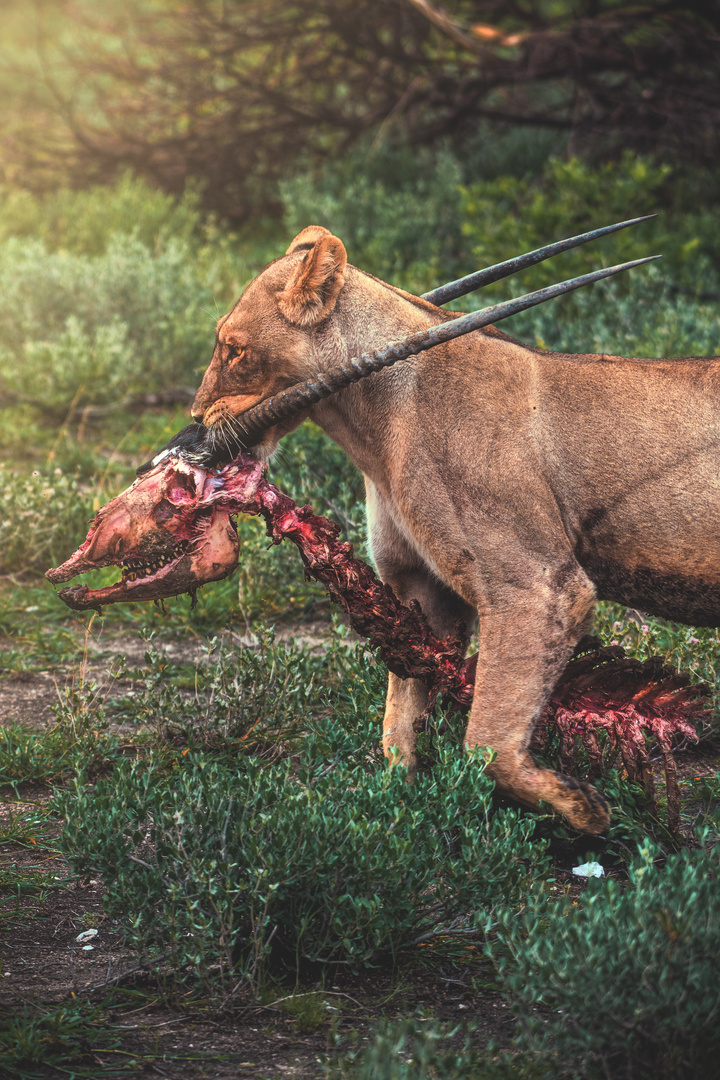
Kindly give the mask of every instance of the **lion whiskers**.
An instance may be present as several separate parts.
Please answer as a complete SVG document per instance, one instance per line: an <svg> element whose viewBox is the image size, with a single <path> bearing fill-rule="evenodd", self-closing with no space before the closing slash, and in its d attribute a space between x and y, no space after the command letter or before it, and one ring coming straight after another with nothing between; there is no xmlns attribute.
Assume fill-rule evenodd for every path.
<svg viewBox="0 0 720 1080"><path fill-rule="evenodd" d="M208 427L210 438L211 452L214 453L218 450L226 449L230 454L235 454L246 448L245 447L240 434L241 429L239 418L235 417L229 410L223 409L218 416L211 419Z"/></svg>

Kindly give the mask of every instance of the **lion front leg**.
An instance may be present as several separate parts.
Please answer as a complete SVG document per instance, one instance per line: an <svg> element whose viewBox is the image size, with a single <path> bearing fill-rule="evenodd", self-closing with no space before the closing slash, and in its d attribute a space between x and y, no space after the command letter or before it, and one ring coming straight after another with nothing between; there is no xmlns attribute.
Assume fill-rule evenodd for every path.
<svg viewBox="0 0 720 1080"><path fill-rule="evenodd" d="M449 588L439 581L425 567L417 567L411 570L397 571L384 577L401 601L407 604L411 600L417 600L435 634L444 637L462 627L469 635L476 622L476 616L471 606ZM403 679L389 672L388 688L383 725L383 750L391 764L401 763L407 766L410 779L414 776L416 769L415 749L418 735L415 723L427 706L428 692L424 683L416 679Z"/></svg>
<svg viewBox="0 0 720 1080"><path fill-rule="evenodd" d="M435 576L396 525L385 501L379 494L370 480L366 478L367 512L371 546L378 571L382 580L391 586L398 598L407 605L412 599L417 601L435 634L443 637L463 626L469 635L478 620L474 608ZM416 769L415 749L417 741L415 722L425 710L429 694L424 683L416 679L402 679L390 672L383 725L383 750L391 764L405 764L411 779Z"/></svg>
<svg viewBox="0 0 720 1080"><path fill-rule="evenodd" d="M466 736L468 747L489 745L497 756L488 770L501 792L534 809L541 799L549 802L579 830L594 834L602 832L609 824L609 809L603 796L588 783L536 766L527 751L535 723L541 716L555 684L590 619L595 601L595 588L578 565L569 572L567 566L554 575L548 568L538 568L538 581L528 590L527 586L513 595L506 592L501 605L481 617L476 686ZM553 584L553 577L563 585Z"/></svg>
<svg viewBox="0 0 720 1080"><path fill-rule="evenodd" d="M390 671L383 724L383 751L391 765L402 764L408 768L408 776L411 780L416 774L416 758L415 751L417 740L415 722L427 706L428 692L423 682L416 679L402 679Z"/></svg>

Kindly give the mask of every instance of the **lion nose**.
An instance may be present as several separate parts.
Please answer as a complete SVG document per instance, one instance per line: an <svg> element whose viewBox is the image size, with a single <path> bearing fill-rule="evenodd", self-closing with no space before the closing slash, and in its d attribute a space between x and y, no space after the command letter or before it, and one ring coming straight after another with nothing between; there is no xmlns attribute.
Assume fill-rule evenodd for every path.
<svg viewBox="0 0 720 1080"><path fill-rule="evenodd" d="M203 419L204 410L192 410L191 413L193 419L197 424L201 424Z"/></svg>

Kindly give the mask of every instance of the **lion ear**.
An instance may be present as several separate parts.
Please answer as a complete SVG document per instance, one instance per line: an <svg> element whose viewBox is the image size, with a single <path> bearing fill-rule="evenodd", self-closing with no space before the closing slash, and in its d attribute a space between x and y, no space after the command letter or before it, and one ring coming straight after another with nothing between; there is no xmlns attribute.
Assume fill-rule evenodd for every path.
<svg viewBox="0 0 720 1080"><path fill-rule="evenodd" d="M315 243L319 239L323 236L328 236L332 235L330 231L322 226L312 225L302 230L291 242L286 251L287 256L297 250L309 250Z"/></svg>
<svg viewBox="0 0 720 1080"><path fill-rule="evenodd" d="M296 237L289 251L300 251L308 244L307 253L293 269L285 287L278 296L278 305L283 315L291 322L302 327L308 327L328 317L334 309L338 295L344 283L344 273L347 262L346 251L341 241L326 230L311 226Z"/></svg>

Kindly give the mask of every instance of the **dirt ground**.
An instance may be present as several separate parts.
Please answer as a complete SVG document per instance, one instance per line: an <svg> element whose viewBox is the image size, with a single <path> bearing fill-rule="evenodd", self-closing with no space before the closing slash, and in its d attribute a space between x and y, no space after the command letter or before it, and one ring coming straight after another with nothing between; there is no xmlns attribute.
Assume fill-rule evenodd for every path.
<svg viewBox="0 0 720 1080"><path fill-rule="evenodd" d="M514 1022L499 994L486 990L478 994L475 980L488 978L481 959L461 972L452 968L428 977L427 971L376 971L360 979L337 975L319 994L327 1019L313 1022L314 1031L302 1031L302 1020L285 1011L284 1002L241 1008L232 1016L216 1016L200 1005L164 1002L161 986L150 971L137 970L137 963L122 945L122 930L102 912L103 882L94 879L66 882L43 897L8 898L0 904L0 1008L21 1012L24 1006L44 1008L74 999L100 1005L111 993L116 1006L107 1028L121 1036L120 1050L136 1059L135 1076L202 1077L225 1080L236 1077L315 1077L324 1075L324 1059L363 1036L371 1025L383 1018L413 1015L419 1010L451 1024L471 1017L479 1026L474 1038L482 1048L491 1039L509 1047ZM18 847L3 852L1 862L67 879L68 872L62 857ZM119 1056L93 1051L91 1060L106 1068L116 1063ZM76 939L89 928L98 931L89 950ZM45 791L22 790L23 797L34 802L48 798ZM0 804L0 815L7 816L8 803Z"/></svg>
<svg viewBox="0 0 720 1080"><path fill-rule="evenodd" d="M71 668L48 671L16 671L6 675L0 670L0 726L19 725L42 729L56 721L52 708L58 702L61 691L79 680L96 682L101 689L113 683L113 692L117 697L133 687L130 679L112 680L109 669L117 666L117 657L123 657L128 668L142 669L147 644L136 634L114 634L89 637L86 643L86 657L82 645L78 645L78 663ZM292 641L300 648L323 649L333 626L323 621L304 624L301 630L288 627L276 627L275 641ZM203 641L191 638L180 640L161 640L157 646L173 663L195 663L204 660ZM246 635L226 632L222 637L225 644L245 645L250 641ZM11 643L0 636L0 652ZM348 641L360 640L353 634L349 634Z"/></svg>
<svg viewBox="0 0 720 1080"><path fill-rule="evenodd" d="M366 1036L369 1028L382 1018L414 1015L420 1010L450 1024L471 1018L478 1025L473 1041L483 1048L490 1039L509 1047L514 1022L499 994L489 989L477 990L489 975L481 957L462 970L379 970L351 979L339 973L320 992L320 1017L316 1008L310 1022L288 1011L287 1001L241 1007L231 1016L216 1016L199 1002L164 1001L162 987L152 971L137 968L137 960L123 947L121 927L110 920L102 910L103 881L72 879L61 855L29 845L6 844L0 847L0 868L38 872L55 878L59 885L37 895L0 897L0 1009L22 1013L23 1007L43 1008L74 1001L111 1002L112 1014L106 1026L120 1038L121 1054L90 1050L89 1061L106 1068L135 1059L134 1074L177 1078L202 1077L228 1080L232 1077L313 1077L325 1075L323 1060ZM45 730L57 722L52 709L61 691L79 672L19 672L0 678L0 725L20 725ZM91 644L82 677L104 683L110 658L122 652L130 668L143 666L144 643L136 637L122 636ZM25 784L18 787L19 803L11 787L0 788L0 825L23 808L45 804L51 795L46 786ZM200 643L170 641L161 644L173 661L194 661L200 657ZM322 647L326 626L306 626L300 636L279 632L278 637L293 636L302 646ZM112 691L120 695L133 687L131 680L119 680ZM99 932L86 942L78 942L77 936L91 928ZM291 988L277 990L280 997L293 993Z"/></svg>

